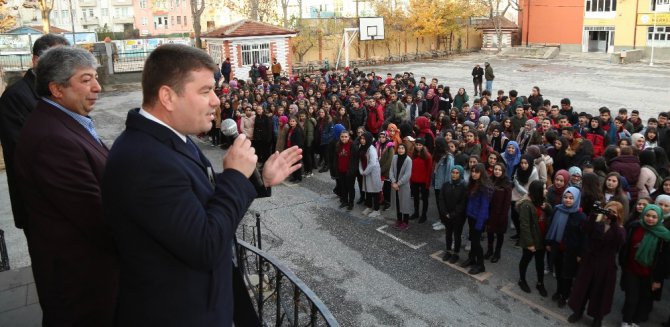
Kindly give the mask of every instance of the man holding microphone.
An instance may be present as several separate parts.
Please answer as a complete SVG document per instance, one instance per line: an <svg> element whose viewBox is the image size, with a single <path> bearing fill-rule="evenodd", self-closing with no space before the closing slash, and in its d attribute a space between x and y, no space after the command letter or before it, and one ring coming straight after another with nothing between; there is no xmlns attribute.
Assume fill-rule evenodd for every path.
<svg viewBox="0 0 670 327"><path fill-rule="evenodd" d="M257 194L256 188L248 179L255 171L257 155L244 135L237 137L223 160L224 172L214 173L210 163L188 136L209 131L216 107L221 103L214 92L213 72L217 69L211 57L201 50L182 45L172 44L159 47L147 59L142 77L143 107L129 111L125 130L115 142L109 155L102 188L105 217L112 229L120 256L120 287L116 321L118 326L229 326L233 324L232 250L236 228ZM300 167L301 150L295 147L270 156L261 175L265 187L275 186Z"/></svg>

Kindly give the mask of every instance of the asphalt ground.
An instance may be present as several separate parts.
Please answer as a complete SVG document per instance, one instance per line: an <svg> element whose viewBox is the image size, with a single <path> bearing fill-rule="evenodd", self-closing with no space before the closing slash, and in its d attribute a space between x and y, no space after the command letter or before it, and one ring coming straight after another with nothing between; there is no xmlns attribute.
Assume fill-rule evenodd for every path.
<svg viewBox="0 0 670 327"><path fill-rule="evenodd" d="M388 211L381 218L371 219L361 216L361 205L349 212L337 208L337 201L332 192L334 184L327 173L316 174L299 184L286 184L275 187L271 198L256 200L251 208L261 214L264 250L284 261L322 299L343 326L556 326L567 325L568 308L559 309L549 298L542 298L534 288L535 280L534 265L530 264L527 275L533 293L523 293L516 285L521 250L513 247L513 243L506 238L500 262L486 265L487 273L475 278L439 260L445 244L443 231L432 231L430 224L437 218L433 193L430 197L429 222L420 225L412 222L409 231L399 232L390 228L396 213ZM658 112L667 110L668 96L667 87L670 83L670 65L658 64L653 67L640 63L626 65L610 64L605 56L562 56L552 61L512 58L503 58L475 54L443 60L375 67L377 74L412 72L417 76L436 77L455 92L458 87L464 87L472 94L470 73L474 63L490 62L495 70L494 90L515 88L523 95L527 95L533 85L539 85L545 97L557 102L564 97L569 97L577 111L596 112L599 107L639 109L642 117L656 116ZM140 84L130 84L116 87L102 94L93 114L98 133L106 144L110 145L123 129L127 111L141 104ZM6 186L6 174L0 173L0 226L5 232L12 269L31 265L23 233L14 228ZM620 325L623 295L618 289L612 311L604 320L606 326ZM217 169L221 170L223 151L202 140L198 143ZM659 325L670 312L670 302L657 303L649 325ZM555 280L547 274L544 281L550 294L555 290ZM250 214L242 224L254 224ZM591 319L585 318L578 325L587 325Z"/></svg>

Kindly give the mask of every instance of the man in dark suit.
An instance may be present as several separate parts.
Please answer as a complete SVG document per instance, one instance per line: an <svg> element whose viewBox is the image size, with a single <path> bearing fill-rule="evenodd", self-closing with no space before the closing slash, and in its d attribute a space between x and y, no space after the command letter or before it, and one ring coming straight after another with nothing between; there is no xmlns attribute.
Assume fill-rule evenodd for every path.
<svg viewBox="0 0 670 327"><path fill-rule="evenodd" d="M20 132L28 116L32 112L40 98L35 90L35 73L31 67L26 73L23 78L7 88L0 98L0 142L2 143L4 160L7 174L7 180L12 210L16 228L23 229L26 233L26 215L16 179L14 164L14 155ZM68 41L61 36L53 34L46 34L35 41L32 51L33 54L32 59L33 67L35 67L39 57L44 51L53 46L64 45L69 45Z"/></svg>
<svg viewBox="0 0 670 327"><path fill-rule="evenodd" d="M183 45L169 44L155 49L146 61L142 77L143 107L128 112L126 128L113 145L103 180L103 202L106 219L112 228L121 260L121 279L116 322L118 326L230 326L233 322L233 280L232 249L235 230L258 192L248 179L255 170L257 158L244 134L235 139L223 160L224 172L215 174L207 159L188 136L208 131L220 102L215 93L213 75L216 65L204 51ZM294 171L300 168L301 151L295 147L273 154L265 163L261 188L278 184ZM249 326L238 321L236 316L236 326Z"/></svg>
<svg viewBox="0 0 670 327"><path fill-rule="evenodd" d="M27 214L28 238L33 271L45 326L111 326L118 287L118 261L110 231L104 224L100 186L108 150L98 137L89 115L101 90L96 71L98 64L94 56L86 50L68 47L55 47L46 51L40 58L35 69L37 94L42 97L22 129L16 149L16 171Z"/></svg>

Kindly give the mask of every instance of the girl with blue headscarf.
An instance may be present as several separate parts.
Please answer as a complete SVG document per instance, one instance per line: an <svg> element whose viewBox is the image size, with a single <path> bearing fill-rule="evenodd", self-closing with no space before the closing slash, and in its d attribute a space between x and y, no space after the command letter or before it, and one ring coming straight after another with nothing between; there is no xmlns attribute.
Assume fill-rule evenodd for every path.
<svg viewBox="0 0 670 327"><path fill-rule="evenodd" d="M519 145L516 141L509 141L505 151L502 155L504 161L506 165L506 172L508 177L512 180L514 175L515 170L521 159L521 153Z"/></svg>
<svg viewBox="0 0 670 327"><path fill-rule="evenodd" d="M625 299L622 311L624 324L632 325L646 320L652 307L653 300L659 297L663 279L667 274L670 257L670 231L663 224L664 219L662 210L658 205L648 204L643 210L641 219L632 223L627 231L628 237L619 257L619 261L622 266L621 284L625 293Z"/></svg>
<svg viewBox="0 0 670 327"><path fill-rule="evenodd" d="M575 187L568 187L564 192L562 198L562 203L556 206L546 236L547 246L547 250L552 252L554 261L554 270L556 274L557 282L557 290L552 297L552 300L557 301L559 307L564 307L569 296L573 278L575 277L578 261L579 251L582 247L584 240L584 236L580 229L580 225L584 222L586 218L585 214L580 211L580 190Z"/></svg>

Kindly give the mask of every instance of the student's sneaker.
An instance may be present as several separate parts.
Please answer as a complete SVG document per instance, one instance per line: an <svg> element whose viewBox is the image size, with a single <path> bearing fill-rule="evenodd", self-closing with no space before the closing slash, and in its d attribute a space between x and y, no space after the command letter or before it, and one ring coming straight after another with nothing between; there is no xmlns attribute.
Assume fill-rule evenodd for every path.
<svg viewBox="0 0 670 327"><path fill-rule="evenodd" d="M381 214L379 210L375 210L377 211L371 211L373 212L369 213L368 217L371 218L376 218L380 216Z"/></svg>
<svg viewBox="0 0 670 327"><path fill-rule="evenodd" d="M308 172L304 174L305 179L306 178L313 177L313 173L312 172Z"/></svg>
<svg viewBox="0 0 670 327"><path fill-rule="evenodd" d="M409 224L407 223L402 223L400 227L399 226L399 230L404 231L408 229L409 229Z"/></svg>
<svg viewBox="0 0 670 327"><path fill-rule="evenodd" d="M437 222L439 223L433 225L433 230L438 231L440 230L444 230L446 228L445 225L440 222Z"/></svg>
<svg viewBox="0 0 670 327"><path fill-rule="evenodd" d="M400 221L396 221L394 225L393 226L394 229L400 229L400 228L402 224L402 222Z"/></svg>
<svg viewBox="0 0 670 327"><path fill-rule="evenodd" d="M439 221L436 222L431 225L434 227L435 227L439 225L439 224L443 224Z"/></svg>
<svg viewBox="0 0 670 327"><path fill-rule="evenodd" d="M372 212L373 210L370 208L366 208L362 211L362 215L366 216Z"/></svg>
<svg viewBox="0 0 670 327"><path fill-rule="evenodd" d="M469 241L467 241L465 245L465 249L466 251L470 251L471 249L471 242Z"/></svg>

